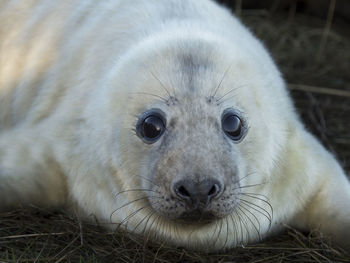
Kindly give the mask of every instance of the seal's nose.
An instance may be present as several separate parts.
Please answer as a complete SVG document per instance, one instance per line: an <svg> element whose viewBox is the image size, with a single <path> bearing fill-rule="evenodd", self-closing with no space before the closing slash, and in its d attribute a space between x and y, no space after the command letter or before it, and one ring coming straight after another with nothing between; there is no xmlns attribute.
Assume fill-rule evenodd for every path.
<svg viewBox="0 0 350 263"><path fill-rule="evenodd" d="M185 201L192 208L205 208L210 202L214 198L219 196L222 192L222 184L216 179L207 179L202 181L198 183L188 179L186 180L181 180L173 183L172 188L172 192L179 198Z"/></svg>

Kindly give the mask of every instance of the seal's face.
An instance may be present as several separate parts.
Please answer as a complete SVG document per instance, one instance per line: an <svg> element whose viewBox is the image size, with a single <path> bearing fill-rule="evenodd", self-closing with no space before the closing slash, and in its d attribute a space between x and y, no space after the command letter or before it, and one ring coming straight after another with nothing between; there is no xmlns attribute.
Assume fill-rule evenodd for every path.
<svg viewBox="0 0 350 263"><path fill-rule="evenodd" d="M232 145L241 141L247 131L247 125L241 113L230 107L220 114L215 103L209 98L200 102L189 96L172 102L171 109L172 114L169 116L159 109L150 109L140 115L136 128L137 134L144 143L153 145L149 155L149 170L143 175L151 180L149 196L150 203L155 211L169 219L185 221L205 222L231 214L239 199L240 190L239 180L243 165L237 165L239 154Z"/></svg>
<svg viewBox="0 0 350 263"><path fill-rule="evenodd" d="M246 174L246 162L237 146L243 141L248 131L248 124L244 113L237 105L223 103L226 97L222 92L218 92L229 68L219 72L215 72L215 66L206 57L196 56L190 53L171 56L167 64L165 56L158 62L163 66L149 70L147 81L139 85L150 85L141 88L138 92L144 95L145 104L139 103L138 112L134 112L138 119L134 125L138 145L135 151L142 159L139 171L142 189L147 189L146 193L150 204L154 211L163 217L171 220L189 223L198 222L207 223L226 216L232 214L240 199L241 187L241 180ZM147 92L160 84L162 92ZM175 85L180 88L173 89L170 85Z"/></svg>

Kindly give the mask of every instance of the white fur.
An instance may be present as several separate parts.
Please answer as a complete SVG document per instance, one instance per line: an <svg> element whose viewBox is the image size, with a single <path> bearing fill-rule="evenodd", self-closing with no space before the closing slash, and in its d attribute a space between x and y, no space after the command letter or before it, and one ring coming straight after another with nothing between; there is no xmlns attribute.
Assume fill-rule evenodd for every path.
<svg viewBox="0 0 350 263"><path fill-rule="evenodd" d="M350 185L344 173L333 157L302 127L276 67L260 42L225 9L208 0L137 0L133 1L123 0L97 1L89 0L37 0L23 1L0 1L0 209L8 209L20 204L25 205L62 206L80 210L83 216L92 216L113 227L128 217L126 228L177 244L200 249L232 247L242 243L258 241L258 234L251 223L239 228L237 216L208 225L186 226L153 215L149 208L140 209L147 203L145 199L126 205L140 196L134 191L118 195L119 191L144 187L138 175L148 173L147 155L153 146L145 145L133 132L138 116L148 108L160 108L170 117L176 113L155 97L134 94L144 92L167 96L162 84L149 73L154 73L169 90L175 89L179 96L190 101L183 114L205 109L201 101L220 81L225 71L229 69L221 84L219 96L236 87L233 97L216 109L219 116L226 107L235 107L242 111L248 120L249 130L245 139L234 147L242 170L251 175L242 179L243 185L261 184L250 191L267 196L274 212L272 226L268 229L268 221L260 212L255 214L260 223L259 234L263 237L279 230L284 223L303 229L319 228L326 234L332 235L338 243L350 250ZM184 77L173 62L175 55L187 53L210 59L213 68L203 70L195 81L201 88L193 98L189 97ZM269 209L263 201L255 200L256 204Z"/></svg>

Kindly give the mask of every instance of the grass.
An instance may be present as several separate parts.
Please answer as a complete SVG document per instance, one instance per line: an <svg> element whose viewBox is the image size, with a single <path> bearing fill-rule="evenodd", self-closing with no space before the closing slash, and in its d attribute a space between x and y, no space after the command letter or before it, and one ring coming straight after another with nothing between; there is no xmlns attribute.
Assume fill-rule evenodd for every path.
<svg viewBox="0 0 350 263"><path fill-rule="evenodd" d="M67 214L36 209L30 210L19 210L1 214L0 234L0 262L125 262L272 262L350 262L350 258L343 255L340 249L333 248L316 232L305 235L287 226L287 232L269 239L261 243L245 247L241 247L228 251L216 254L209 254L190 251L180 248L168 247L164 245L150 242L146 243L141 239L123 232L113 233L108 233L98 226L81 223L78 219Z"/></svg>
<svg viewBox="0 0 350 263"><path fill-rule="evenodd" d="M41 210L37 209L22 209L0 214L0 262L196 262L350 262L350 257L326 241L318 232L302 233L287 227L286 232L257 244L238 248L215 254L199 253L195 251L188 251L182 248L167 247L162 244L145 243L137 237L122 232L108 233L100 227L81 222L76 218L63 212ZM350 122L346 121L350 115L350 36L342 33L347 29L340 25L333 24L330 31L330 17L326 20L318 19L295 13L279 13L272 15L264 10L242 11L242 19L264 42L280 67L288 84L296 106L307 127L321 140L326 147L336 155L346 170L350 172Z"/></svg>

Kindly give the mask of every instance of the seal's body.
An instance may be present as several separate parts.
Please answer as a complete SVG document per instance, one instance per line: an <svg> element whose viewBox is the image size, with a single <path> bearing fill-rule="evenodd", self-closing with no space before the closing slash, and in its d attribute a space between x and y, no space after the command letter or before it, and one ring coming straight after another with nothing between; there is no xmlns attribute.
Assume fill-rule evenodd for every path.
<svg viewBox="0 0 350 263"><path fill-rule="evenodd" d="M283 223L303 229L320 228L325 234L330 234L341 244L350 250L350 185L344 173L333 157L304 129L297 116L279 73L270 57L258 40L225 9L208 0L127 1L123 0L99 1L76 0L64 1L13 1L0 1L0 206L2 210L29 204L78 210L82 217L91 217L113 228L120 226L145 236L196 249L219 249L257 241L280 228Z"/></svg>

